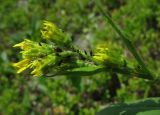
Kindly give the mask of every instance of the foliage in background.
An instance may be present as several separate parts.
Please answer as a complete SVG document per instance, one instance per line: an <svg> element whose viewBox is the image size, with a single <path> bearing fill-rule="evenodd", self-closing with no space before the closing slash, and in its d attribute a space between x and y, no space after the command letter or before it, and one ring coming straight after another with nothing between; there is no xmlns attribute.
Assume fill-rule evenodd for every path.
<svg viewBox="0 0 160 115"><path fill-rule="evenodd" d="M15 74L15 71L12 66L12 62L16 62L20 59L20 55L17 55L19 50L11 48L13 45L22 41L26 38L35 41L41 41L40 33L39 32L41 20L49 20L53 22L72 36L74 42L83 49L88 51L95 48L96 44L103 42L112 47L117 48L132 62L134 62L133 58L125 47L124 47L116 33L111 29L110 25L106 24L92 0L80 0L82 1L72 0L68 1L64 0L19 0L7 0L1 1L0 10L0 21L1 19L0 28L0 71L0 113L3 114L58 114L68 114L91 115L100 110L100 108L104 105L112 103L129 101L153 96L156 97L160 96L159 89L160 91L159 82L151 83L142 79L134 78L130 78L126 75L119 75L120 85L117 82L113 74L111 78L109 74L107 76L103 73L92 76L87 76L79 78L72 77L60 76L53 78L36 78L32 77L26 72L22 75ZM160 15L159 0L130 0L126 1L120 0L112 0L102 1L104 9L108 8L114 21L118 23L130 37L139 51L142 55L144 60L152 71L156 76L160 75L160 52L159 43ZM135 63L129 63L129 65L136 65L136 61Z"/></svg>

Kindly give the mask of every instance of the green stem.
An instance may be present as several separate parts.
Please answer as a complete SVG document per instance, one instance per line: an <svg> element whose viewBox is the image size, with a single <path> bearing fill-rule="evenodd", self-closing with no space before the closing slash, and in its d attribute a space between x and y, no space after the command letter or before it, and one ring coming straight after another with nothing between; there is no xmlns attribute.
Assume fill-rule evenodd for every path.
<svg viewBox="0 0 160 115"><path fill-rule="evenodd" d="M93 69L88 70L87 66L86 68L82 70L81 66L80 68L76 68L64 71L61 71L51 75L46 75L47 77L51 77L59 75L66 75L70 76L68 75L81 76L88 76L96 74L102 72L106 71L107 72L113 72L123 74L125 75L136 76L146 79L147 79L146 77L148 74L138 71L134 71L136 70L128 67L119 66L113 65L115 66L108 64L110 65L106 65L105 67L94 66L96 67L90 66L92 67L89 67Z"/></svg>
<svg viewBox="0 0 160 115"><path fill-rule="evenodd" d="M122 40L124 42L128 49L132 54L140 65L146 72L148 75L147 74L146 78L151 79L153 79L153 77L149 70L147 68L144 62L138 53L136 49L132 43L129 39L121 30L112 20L110 16L109 17L108 13L104 13L106 12L102 9L102 6L100 2L100 0L95 0L97 6L103 16L106 20L107 21L108 21L110 25L111 23L111 25L116 32L118 33Z"/></svg>
<svg viewBox="0 0 160 115"><path fill-rule="evenodd" d="M121 66L123 67L113 66L108 66L107 65L106 70L111 71L112 71L122 74L134 76L140 77L145 79L149 79L147 78L148 74L140 71L135 71L137 70L127 67L125 67Z"/></svg>

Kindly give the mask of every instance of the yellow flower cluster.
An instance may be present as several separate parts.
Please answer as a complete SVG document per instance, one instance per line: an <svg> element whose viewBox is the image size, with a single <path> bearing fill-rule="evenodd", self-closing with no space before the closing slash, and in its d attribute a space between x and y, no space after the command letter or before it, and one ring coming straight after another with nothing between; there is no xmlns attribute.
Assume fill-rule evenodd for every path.
<svg viewBox="0 0 160 115"><path fill-rule="evenodd" d="M93 59L94 61L99 63L103 63L108 60L109 60L109 56L108 55L109 49L101 46L102 45L98 45L96 48L95 53L93 57Z"/></svg>
<svg viewBox="0 0 160 115"><path fill-rule="evenodd" d="M112 63L117 64L122 64L123 60L121 54L121 52L118 52L120 51L114 48L106 48L107 45L102 43L102 44L97 45L97 46L94 53L93 60L98 63L105 64L110 63L114 64Z"/></svg>
<svg viewBox="0 0 160 115"><path fill-rule="evenodd" d="M46 39L47 39L59 45L64 45L65 43L65 45L69 43L70 41L71 43L71 39L64 33L63 32L62 30L57 27L57 26L52 23L48 21L44 21L42 25L41 31L42 35L43 38Z"/></svg>
<svg viewBox="0 0 160 115"><path fill-rule="evenodd" d="M30 48L35 46L36 45L38 44L36 43L34 43L34 42L27 39L24 40L24 41L13 46L14 47L19 47L23 50L27 50L30 49Z"/></svg>
<svg viewBox="0 0 160 115"><path fill-rule="evenodd" d="M53 64L55 63L56 57L53 52L53 50L52 46L48 45L49 44L45 44L39 45L38 43L31 41L27 39L24 40L24 41L20 43L13 46L14 47L19 47L23 50L21 51L23 60L19 62L13 64L14 67L18 69L17 73L20 73L29 68L33 69L34 70L30 73L33 74L35 76L41 76L43 74L42 70L46 65Z"/></svg>
<svg viewBox="0 0 160 115"><path fill-rule="evenodd" d="M14 63L13 66L17 68L18 68L17 74L18 73L20 73L27 69L29 66L28 66L31 60L26 58L27 59L24 59L21 61L17 63Z"/></svg>
<svg viewBox="0 0 160 115"><path fill-rule="evenodd" d="M70 49L68 48L72 48L71 39L61 30L55 25L52 23L48 21L44 21L41 28L41 33L43 38L49 41L48 44L44 43L39 43L26 39L22 42L15 45L12 47L17 47L21 48L22 60L23 61L18 62L13 64L14 67L17 68L17 73L20 73L27 69L32 70L31 74L32 74L35 76L42 76L43 74L48 72L48 70L53 69L51 68L55 67L54 72L61 70L58 68L62 68L67 67L69 62L65 58L75 54L75 52L69 51ZM63 62L63 64L60 63ZM55 44L52 44L53 43Z"/></svg>
<svg viewBox="0 0 160 115"><path fill-rule="evenodd" d="M42 27L41 31L42 35L43 38L47 39L51 39L53 35L58 34L59 29L52 23L48 21L44 21Z"/></svg>

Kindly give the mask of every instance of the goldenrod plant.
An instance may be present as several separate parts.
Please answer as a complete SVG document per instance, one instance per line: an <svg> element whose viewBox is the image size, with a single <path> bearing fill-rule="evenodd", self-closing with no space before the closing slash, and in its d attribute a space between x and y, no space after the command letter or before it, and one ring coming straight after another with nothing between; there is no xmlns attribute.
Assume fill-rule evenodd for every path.
<svg viewBox="0 0 160 115"><path fill-rule="evenodd" d="M160 71L160 50L159 46L160 42L159 38L160 34L160 13L159 0L97 0L97 2L94 0L2 0L0 6L0 93L0 115L26 115L30 114L37 115L41 114L48 115L95 115L98 111L103 110L97 115L129 115L142 114L147 115L151 112L151 115L156 115L153 111L158 112L160 107L158 98L154 99L149 97L159 97ZM137 102L137 100L142 100Z"/></svg>
<svg viewBox="0 0 160 115"><path fill-rule="evenodd" d="M151 79L150 73L147 72L149 72L146 67L142 68L144 65L142 64L143 62L138 54L135 49L132 49L131 52L136 58L140 65L140 67L130 67L127 65L128 61L127 60L118 49L113 48L109 47L105 47L108 46L104 43L101 43L97 45L95 49L93 50L93 54L82 50L73 44L70 37L60 29L54 24L51 22L47 21L43 21L41 30L42 38L49 42L44 43L32 41L28 39L26 39L20 43L17 44L12 47L18 47L23 51L19 52L22 54L22 60L18 62L13 64L14 67L17 68L17 73L20 73L28 69L31 70L31 74L33 74L33 76L42 76L51 77L60 75L73 76L87 76L102 72L108 72L113 77L118 76L115 74L119 73L142 78L147 79ZM111 20L110 17L106 17L113 26L115 30L120 32L120 35L124 40L126 44L130 51L130 47L134 47L132 45L130 46L131 42L124 36L122 36L123 34ZM112 114L112 113L109 108L107 108L98 113L98 115ZM114 107L110 107L114 110L113 114L119 114L124 109L120 109L120 111L116 112ZM137 109L133 108L135 111L143 109L141 107L141 101L140 104L138 103L139 108ZM152 104L155 105L155 106L156 111L159 105ZM126 112L130 113L130 109L127 109ZM129 108L129 105L124 106ZM147 109L144 110L148 110L148 107Z"/></svg>
<svg viewBox="0 0 160 115"><path fill-rule="evenodd" d="M13 66L17 68L17 73L20 73L27 69L32 69L31 73L35 76L46 76L50 77L58 75L75 75L79 76L84 75L90 75L101 72L112 72L130 75L144 78L148 79L147 77L149 74L145 72L142 68L137 69L137 67L128 67L127 65L127 61L118 50L118 49L107 47L106 48L106 44L102 43L98 44L93 52L93 54L90 53L92 52L87 52L82 50L72 43L71 38L54 24L51 22L47 21L43 21L41 29L42 39L44 39L49 42L44 43L40 42L40 43L32 41L28 39L26 39L20 43L17 44L12 47L20 47L22 51L21 50L22 57L22 61L13 64Z"/></svg>

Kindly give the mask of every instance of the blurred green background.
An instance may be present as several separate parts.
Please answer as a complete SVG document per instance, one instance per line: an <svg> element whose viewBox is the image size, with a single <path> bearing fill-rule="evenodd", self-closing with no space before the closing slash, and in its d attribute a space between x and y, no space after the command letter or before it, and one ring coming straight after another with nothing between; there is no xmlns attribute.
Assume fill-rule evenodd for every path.
<svg viewBox="0 0 160 115"><path fill-rule="evenodd" d="M106 105L110 105L112 103L132 101L149 97L160 97L160 89L159 80L155 83L149 83L148 81L138 78L131 78L130 76L118 75L120 80L120 85L116 85L110 76L103 73L92 76L82 77L75 78L75 77L58 76L53 78L39 77L31 77L28 72L17 75L15 70L12 66L12 63L16 62L21 59L21 55L19 54L19 50L12 47L13 45L22 41L26 38L36 41L42 41L40 33L40 25L43 20L48 20L53 22L60 28L69 34L73 39L73 41L83 49L88 50L93 50L97 43L105 42L109 46L119 48L128 59L134 64L136 64L134 59L124 45L119 39L119 36L115 33L110 25L106 23L97 8L93 0L0 0L0 115L54 115L93 115ZM115 22L121 27L133 42L149 68L156 76L160 75L160 0L101 0L103 7L106 11L109 10L110 14Z"/></svg>

